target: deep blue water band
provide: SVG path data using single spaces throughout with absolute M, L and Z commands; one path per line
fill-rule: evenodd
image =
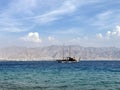
M 54 62 L 56 61 L 51 62 L 47 61 L 43 62 L 45 61 L 38 62 L 40 61 L 31 61 L 23 62 L 15 61 L 13 62 L 0 62 L 0 90 L 120 90 L 120 61 L 82 61 L 78 63 L 63 63 L 65 64 Z

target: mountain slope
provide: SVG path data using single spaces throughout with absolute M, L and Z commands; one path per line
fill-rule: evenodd
M 1 48 L 0 50 L 0 60 L 56 60 L 54 59 L 62 58 L 63 54 L 63 47 L 61 46 L 60 46 L 55 45 L 46 47 L 32 48 L 19 47 L 15 47 Z M 120 48 L 108 47 L 98 47 L 100 48 L 92 47 L 83 47 L 75 45 L 73 46 L 74 45 L 70 46 L 71 48 L 71 56 L 78 58 L 81 57 L 82 60 L 120 60 Z M 69 46 L 65 46 L 64 49 L 64 51 L 65 55 L 63 56 L 69 56 Z

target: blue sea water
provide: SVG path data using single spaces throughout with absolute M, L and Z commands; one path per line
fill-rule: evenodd
M 78 63 L 67 63 L 61 64 L 63 63 L 58 63 L 54 61 L 48 62 L 50 61 L 29 61 L 21 62 L 18 61 L 14 62 L 0 62 L 0 90 L 120 90 L 120 61 L 82 61 Z

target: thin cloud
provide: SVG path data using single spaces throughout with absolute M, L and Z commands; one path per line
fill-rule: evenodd
M 51 22 L 59 19 L 61 15 L 69 14 L 70 13 L 74 12 L 77 8 L 77 4 L 74 0 L 68 1 L 68 0 L 64 2 L 62 6 L 57 9 L 56 9 L 45 14 L 39 16 L 33 17 L 36 21 L 44 23 Z M 78 2 L 78 1 L 77 0 L 77 2 Z
M 32 17 L 28 17 L 28 19 L 31 19 L 38 23 L 44 23 L 42 24 L 46 23 L 51 22 L 58 20 L 62 18 L 66 15 L 68 15 L 78 10 L 79 7 L 85 5 L 85 4 L 98 3 L 99 1 L 98 0 L 94 0 L 86 2 L 87 1 L 81 0 L 65 0 L 62 5 L 58 8 L 57 9 L 55 8 L 54 10 L 48 11 L 48 12 L 41 15 L 34 16 Z
M 98 0 L 90 1 L 87 2 L 83 0 L 79 1 L 81 0 L 66 0 L 63 2 L 55 2 L 58 3 L 62 3 L 61 6 L 57 7 L 55 7 L 51 10 L 47 10 L 46 12 L 48 13 L 41 13 L 41 9 L 42 7 L 40 8 L 38 7 L 42 5 L 42 0 L 38 1 L 39 0 L 22 0 L 24 1 L 19 0 L 17 1 L 13 1 L 8 5 L 7 9 L 3 10 L 3 11 L 0 16 L 0 19 L 2 19 L 2 23 L 1 26 L 2 26 L 6 25 L 7 28 L 9 28 L 9 29 L 3 28 L 5 27 L 1 27 L 1 31 L 2 30 L 10 32 L 12 31 L 13 32 L 21 32 L 26 31 L 27 28 L 27 31 L 29 26 L 33 26 L 33 28 L 36 23 L 39 24 L 43 24 L 52 22 L 58 20 L 65 17 L 64 16 L 64 15 L 68 15 L 74 12 L 78 9 L 78 7 L 83 5 L 86 4 L 98 2 L 96 1 Z M 52 0 L 51 6 L 55 4 L 56 3 L 52 4 L 52 3 L 56 1 Z M 7 19 L 7 24 L 11 24 L 13 25 L 9 25 L 7 26 L 6 23 L 6 19 Z M 14 18 L 12 17 L 16 16 L 19 18 Z M 7 18 L 5 17 L 9 17 Z M 47 0 L 46 1 L 47 3 Z
M 37 4 L 37 0 L 23 0 L 25 1 L 21 0 L 16 0 L 18 1 L 14 1 L 10 3 L 8 9 L 7 8 L 3 14 L 16 15 L 23 16 L 23 17 L 27 15 L 33 15 L 33 11 L 32 11 L 35 7 L 36 9 Z
M 101 11 L 89 19 L 88 19 L 87 23 L 92 26 L 96 27 L 97 29 L 102 30 L 113 28 L 115 25 L 119 24 L 119 22 L 120 14 L 118 10 L 107 10 L 103 12 L 101 12 Z
M 11 32 L 23 32 L 28 30 L 29 29 L 31 28 L 25 28 L 23 24 L 19 22 L 15 19 L 10 18 L 6 16 L 2 17 L 1 18 L 0 27 L 0 31 Z
M 0 30 L 0 31 L 13 32 L 23 32 L 29 30 L 32 26 L 33 28 L 33 24 L 30 23 L 28 24 L 28 20 L 27 23 L 24 19 L 23 21 L 22 18 L 27 16 L 28 15 L 32 15 L 33 13 L 32 14 L 32 10 L 36 5 L 36 0 L 22 0 L 24 1 L 19 0 L 17 1 L 11 1 L 5 9 L 3 9 L 0 15 L 0 21 L 1 19 L 0 27 L 1 25 Z M 29 28 L 28 26 L 30 24 Z
M 80 32 L 81 28 L 70 28 L 68 29 L 58 30 L 50 33 L 53 33 L 51 34 L 60 35 L 67 35 L 70 34 L 68 35 L 75 34 L 80 34 Z
M 60 17 L 61 19 L 61 15 L 63 15 L 74 12 L 76 9 L 77 8 L 75 3 L 73 3 L 73 1 L 75 2 L 74 0 L 68 1 L 70 0 L 66 0 L 57 10 L 55 7 L 55 9 L 51 11 L 47 11 L 48 13 L 43 14 L 45 13 L 40 14 L 40 12 L 36 12 L 34 11 L 41 9 L 37 6 L 40 4 L 37 4 L 42 2 L 43 1 L 33 0 L 23 0 L 25 1 L 17 0 L 19 1 L 14 1 L 9 4 L 7 9 L 3 10 L 3 11 L 0 16 L 1 21 L 0 26 L 2 26 L 1 29 L 2 31 L 13 32 L 21 32 L 25 31 L 29 29 L 28 26 L 34 26 L 36 22 L 40 24 L 43 23 L 51 22 L 59 19 Z M 14 18 L 14 16 L 16 16 L 19 18 Z

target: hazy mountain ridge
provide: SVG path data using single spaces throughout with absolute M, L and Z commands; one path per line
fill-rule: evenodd
M 62 46 L 52 45 L 54 46 L 43 47 L 31 48 L 19 47 L 15 47 L 1 48 L 0 51 L 0 60 L 54 60 L 60 58 L 62 58 L 63 54 L 63 48 Z M 71 56 L 78 58 L 81 57 L 82 60 L 120 60 L 120 48 L 110 47 L 98 47 L 100 48 L 92 47 L 83 47 L 79 46 L 71 45 Z M 64 46 L 64 51 L 65 55 L 63 56 L 69 56 L 69 46 Z

